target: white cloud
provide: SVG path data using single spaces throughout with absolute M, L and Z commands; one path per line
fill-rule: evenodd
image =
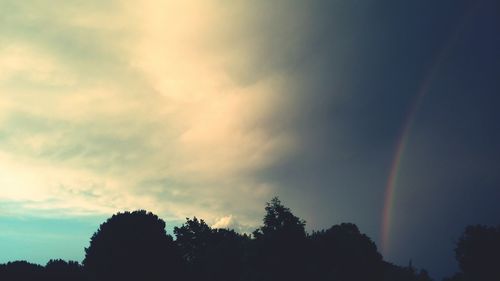
M 219 219 L 210 227 L 214 228 L 231 228 L 234 222 L 233 217 L 232 215 L 228 215 L 230 216 L 226 216 Z
M 258 224 L 259 223 L 246 224 L 242 224 L 232 215 L 227 215 L 229 216 L 224 216 L 217 219 L 216 221 L 211 227 L 215 229 L 228 229 L 235 230 L 236 232 L 249 234 L 253 232 Z
M 40 84 L 56 86 L 69 85 L 74 83 L 75 78 L 68 74 L 66 69 L 51 57 L 36 48 L 25 43 L 17 42 L 0 48 L 0 83 L 7 81 L 13 78 L 20 78 L 25 81 Z
M 61 30 L 58 37 L 42 36 L 11 40 L 8 48 L 0 49 L 0 109 L 0 164 L 2 176 L 0 200 L 16 202 L 27 212 L 36 212 L 85 214 L 89 213 L 106 214 L 125 209 L 142 208 L 157 212 L 168 218 L 180 219 L 195 215 L 212 221 L 229 211 L 245 224 L 256 224 L 255 213 L 273 193 L 274 186 L 251 177 L 255 172 L 272 166 L 279 158 L 295 148 L 294 139 L 285 132 L 268 130 L 266 123 L 279 104 L 284 104 L 285 77 L 271 75 L 243 85 L 229 70 L 243 68 L 250 57 L 243 55 L 253 52 L 240 44 L 223 46 L 215 42 L 220 39 L 228 42 L 226 33 L 237 34 L 243 27 L 236 22 L 231 27 L 220 18 L 228 16 L 229 10 L 217 8 L 216 2 L 145 1 L 140 3 L 118 3 L 109 17 L 93 13 L 97 7 L 87 7 L 78 13 L 68 4 L 62 5 L 59 13 L 45 9 L 33 10 L 26 4 L 19 9 L 30 16 L 29 23 L 47 23 L 46 30 Z M 36 82 L 36 87 L 26 87 L 27 81 Z M 22 13 L 16 16 L 21 22 Z

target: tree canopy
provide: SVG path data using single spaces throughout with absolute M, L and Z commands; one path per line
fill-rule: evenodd
M 205 278 L 212 280 L 237 280 L 238 276 L 243 275 L 245 262 L 246 247 L 250 239 L 249 236 L 236 233 L 234 230 L 220 229 L 213 229 L 205 223 L 206 222 L 195 217 L 192 219 L 187 218 L 185 223 L 182 226 L 173 228 L 176 238 L 176 243 L 187 266 L 188 273 L 188 277 L 193 280 L 199 280 Z
M 356 225 L 351 223 L 341 223 L 343 224 L 333 226 L 326 230 L 314 232 L 311 237 L 311 247 L 314 254 L 313 272 L 318 273 L 317 280 L 383 280 L 383 268 L 382 257 L 378 251 L 374 242 L 367 236 L 361 233 Z
M 299 238 L 305 238 L 306 234 L 305 229 L 305 221 L 295 216 L 290 210 L 282 204 L 278 197 L 274 197 L 270 202 L 266 203 L 265 209 L 266 213 L 263 219 L 263 226 L 262 226 L 252 233 L 257 239 L 264 238 L 276 237 Z
M 83 263 L 89 280 L 175 280 L 180 275 L 181 259 L 171 236 L 167 235 L 165 229 L 165 222 L 152 213 L 141 210 L 139 211 L 119 213 L 114 215 L 101 225 L 96 233 L 92 236 L 89 247 L 85 249 L 86 254 Z
M 414 268 L 411 264 L 405 268 L 384 261 L 374 242 L 353 223 L 341 223 L 324 230 L 314 231 L 310 234 L 305 230 L 305 221 L 296 216 L 276 197 L 265 205 L 265 214 L 261 225 L 251 234 L 241 234 L 229 229 L 218 229 L 210 227 L 204 220 L 195 217 L 174 228 L 175 239 L 166 233 L 164 221 L 154 214 L 142 210 L 115 214 L 104 222 L 92 236 L 82 264 L 73 261 L 51 260 L 44 266 L 21 261 L 0 264 L 0 280 L 15 281 L 65 280 L 80 281 L 177 280 L 192 281 L 196 280 L 221 281 L 282 281 L 306 280 L 329 281 L 432 281 L 427 271 Z M 461 271 L 444 281 L 500 281 L 500 228 L 477 225 L 467 227 L 457 243 L 455 253 Z
M 494 227 L 479 225 L 467 226 L 456 245 L 455 254 L 461 273 L 454 278 L 458 279 L 461 278 L 467 281 L 471 280 L 482 281 L 496 281 L 500 280 L 500 226 Z

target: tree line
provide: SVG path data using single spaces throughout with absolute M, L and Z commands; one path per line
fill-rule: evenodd
M 175 239 L 166 233 L 164 221 L 154 214 L 143 210 L 118 213 L 107 219 L 91 237 L 89 247 L 85 248 L 85 257 L 82 263 L 60 260 L 51 260 L 44 266 L 18 261 L 0 265 L 0 280 L 13 281 L 49 280 L 54 281 L 123 281 L 134 280 L 157 281 L 161 280 L 254 281 L 309 280 L 328 281 L 431 281 L 427 271 L 415 269 L 411 264 L 403 267 L 386 262 L 378 251 L 375 243 L 352 223 L 343 223 L 324 230 L 307 233 L 305 229 L 305 221 L 297 217 L 277 198 L 273 198 L 266 206 L 262 225 L 251 234 L 242 234 L 229 229 L 215 229 L 207 225 L 205 221 L 197 218 L 187 218 L 185 223 L 174 229 Z M 457 243 L 455 251 L 461 272 L 443 281 L 500 281 L 500 227 L 468 226 Z

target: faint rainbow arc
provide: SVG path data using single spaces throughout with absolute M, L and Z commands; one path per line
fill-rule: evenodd
M 428 76 L 421 87 L 403 124 L 403 128 L 398 137 L 396 147 L 389 174 L 385 190 L 384 205 L 382 217 L 382 226 L 381 230 L 382 244 L 382 249 L 385 254 L 388 250 L 388 244 L 391 222 L 391 218 L 394 202 L 395 188 L 398 174 L 403 153 L 406 146 L 410 131 L 415 118 L 415 115 L 422 100 L 428 91 L 431 79 L 431 75 Z
M 445 45 L 440 51 L 436 57 L 433 64 L 424 79 L 414 99 L 403 123 L 402 129 L 397 139 L 395 152 L 391 163 L 390 170 L 386 185 L 384 199 L 384 204 L 382 213 L 381 232 L 381 246 L 383 254 L 387 254 L 389 249 L 389 241 L 391 226 L 391 220 L 393 211 L 395 196 L 395 192 L 398 175 L 400 169 L 403 153 L 406 148 L 412 125 L 414 123 L 415 117 L 424 97 L 428 94 L 430 86 L 446 56 L 458 38 L 465 25 L 467 19 L 473 15 L 473 9 L 471 9 L 459 26 L 447 41 Z

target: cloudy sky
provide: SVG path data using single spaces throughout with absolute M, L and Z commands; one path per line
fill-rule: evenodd
M 417 267 L 425 267 L 437 278 L 457 270 L 453 258 L 454 243 L 465 226 L 472 223 L 499 224 L 500 171 L 500 4 L 496 1 L 236 1 L 209 0 L 195 1 L 35 1 L 0 0 L 0 262 L 23 259 L 44 264 L 49 258 L 82 259 L 90 236 L 104 219 L 119 210 L 150 209 L 168 222 L 170 228 L 195 215 L 218 227 L 232 227 L 246 232 L 260 224 L 265 203 L 276 195 L 299 216 L 307 221 L 309 230 L 325 228 L 341 222 L 354 222 L 377 243 L 386 260 L 405 265 L 410 258 Z

